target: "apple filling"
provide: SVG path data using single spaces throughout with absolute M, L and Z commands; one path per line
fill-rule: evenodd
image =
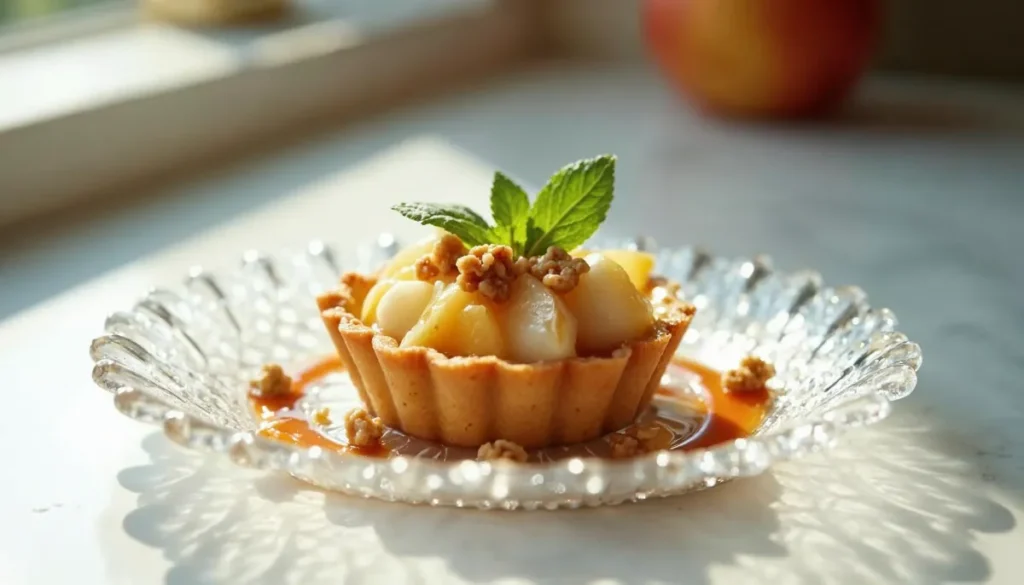
M 450 357 L 493 356 L 516 363 L 542 362 L 580 356 L 606 355 L 628 343 L 651 335 L 656 315 L 645 293 L 654 258 L 642 252 L 620 250 L 572 256 L 556 248 L 541 257 L 512 259 L 507 246 L 481 246 L 468 251 L 457 246 L 446 235 L 418 243 L 400 252 L 380 273 L 379 281 L 369 290 L 361 307 L 361 321 L 400 343 L 400 347 L 428 347 Z M 450 256 L 460 254 L 456 261 Z

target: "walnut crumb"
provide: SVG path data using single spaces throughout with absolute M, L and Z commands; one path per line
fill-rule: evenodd
M 557 293 L 566 293 L 575 288 L 578 283 L 580 275 L 584 274 L 591 269 L 583 258 L 574 258 L 562 248 L 554 247 L 549 247 L 546 253 L 542 256 L 520 259 L 517 264 L 520 271 L 528 272 L 540 280 L 543 284 Z
M 526 462 L 528 455 L 524 448 L 517 444 L 511 441 L 499 439 L 493 442 L 485 443 L 479 447 L 477 455 L 478 460 L 494 461 L 499 460 L 507 460 L 521 463 Z
M 765 389 L 767 381 L 775 375 L 776 371 L 773 365 L 755 356 L 748 356 L 743 358 L 737 368 L 727 371 L 722 378 L 723 387 L 729 392 L 751 392 Z
M 312 414 L 312 421 L 317 424 L 323 426 L 331 425 L 330 409 L 327 407 L 322 407 L 315 410 Z
M 453 274 L 457 271 L 456 264 L 459 259 L 466 254 L 466 247 L 458 237 L 451 234 L 445 234 L 437 241 L 431 253 L 420 258 L 415 264 L 415 273 L 418 280 L 432 281 L 449 274 Z
M 611 458 L 628 458 L 659 450 L 668 447 L 668 441 L 663 435 L 662 426 L 652 423 L 641 425 L 634 425 L 618 433 L 608 435 L 606 439 L 611 449 Z
M 457 266 L 459 273 L 457 283 L 465 292 L 473 292 L 478 291 L 485 296 L 496 302 L 503 302 L 508 299 L 512 282 L 521 274 L 517 271 L 512 249 L 508 246 L 500 245 L 481 245 L 473 248 L 465 255 L 458 259 Z
M 611 457 L 617 459 L 634 457 L 645 452 L 641 446 L 640 441 L 636 438 L 627 434 L 615 433 L 607 437 L 607 441 L 611 449 Z
M 385 428 L 379 418 L 373 417 L 363 408 L 354 408 L 345 413 L 344 422 L 348 444 L 359 447 L 369 447 L 379 445 Z
M 281 366 L 274 363 L 269 363 L 262 366 L 260 377 L 251 381 L 249 386 L 263 396 L 278 396 L 290 393 L 292 388 L 292 378 L 285 374 Z

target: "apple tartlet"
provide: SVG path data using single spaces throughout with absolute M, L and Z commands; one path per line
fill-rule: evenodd
M 630 425 L 648 406 L 693 315 L 693 307 L 663 293 L 652 303 L 651 255 L 636 251 L 566 252 L 561 243 L 580 244 L 597 228 L 576 231 L 573 237 L 542 237 L 554 229 L 537 207 L 546 204 L 543 190 L 534 206 L 513 204 L 531 215 L 522 222 L 531 224 L 533 235 L 517 239 L 515 224 L 503 231 L 500 184 L 510 180 L 498 174 L 491 203 L 498 226 L 476 231 L 443 219 L 445 208 L 418 206 L 404 215 L 447 230 L 401 251 L 388 264 L 372 275 L 345 273 L 338 288 L 317 298 L 323 322 L 368 412 L 390 427 L 420 438 L 454 446 L 475 447 L 502 439 L 529 449 L 588 441 Z M 599 223 L 607 209 L 591 202 L 587 216 Z M 600 165 L 601 158 L 576 164 Z M 558 215 L 572 219 L 573 209 Z M 541 253 L 530 253 L 551 242 Z

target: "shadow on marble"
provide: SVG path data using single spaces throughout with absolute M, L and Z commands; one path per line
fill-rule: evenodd
M 827 458 L 818 458 L 780 467 L 776 473 L 784 492 L 777 509 L 783 529 L 778 538 L 799 560 L 786 567 L 807 582 L 877 582 L 928 583 L 954 581 L 984 581 L 991 573 L 989 562 L 973 545 L 975 533 L 1005 533 L 1017 525 L 1012 512 L 986 494 L 978 480 L 981 472 L 941 433 L 898 412 L 894 418 L 876 428 L 865 429 L 846 447 L 837 449 Z
M 474 511 L 414 509 L 402 514 L 402 522 L 379 521 L 372 524 L 383 548 L 399 558 L 442 558 L 450 572 L 466 582 L 489 582 L 506 578 L 524 579 L 532 583 L 584 583 L 609 581 L 625 585 L 655 582 L 707 583 L 709 566 L 734 564 L 744 557 L 761 559 L 785 555 L 785 548 L 771 538 L 780 528 L 772 505 L 780 495 L 779 485 L 769 474 L 753 480 L 733 483 L 685 498 L 656 500 L 633 505 L 593 509 L 530 513 L 493 513 Z M 325 508 L 328 521 L 342 526 L 350 516 L 344 497 L 331 497 Z
M 623 584 L 667 582 L 708 583 L 713 573 L 730 581 L 760 580 L 803 583 L 983 581 L 990 573 L 989 562 L 974 547 L 975 534 L 1007 532 L 1016 524 L 1012 514 L 968 483 L 975 471 L 961 459 L 947 456 L 935 434 L 922 427 L 886 427 L 868 431 L 845 449 L 780 467 L 772 474 L 681 497 L 610 508 L 556 512 L 512 513 L 426 508 L 364 500 L 320 491 L 287 477 L 250 472 L 178 449 L 157 433 L 142 441 L 151 464 L 122 470 L 117 482 L 138 495 L 137 507 L 123 518 L 123 528 L 131 538 L 157 549 L 174 565 L 165 576 L 167 584 L 240 582 L 253 583 L 292 583 L 385 582 L 397 585 L 425 582 L 424 574 L 443 574 L 455 582 L 488 582 L 513 577 L 540 584 L 610 580 Z

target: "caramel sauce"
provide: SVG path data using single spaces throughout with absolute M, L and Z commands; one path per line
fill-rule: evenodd
M 675 358 L 672 364 L 698 376 L 708 396 L 706 405 L 707 417 L 701 429 L 677 448 L 690 450 L 709 447 L 718 444 L 750 436 L 758 427 L 765 417 L 771 397 L 767 390 L 743 393 L 727 393 L 722 386 L 721 373 L 698 362 L 682 358 Z M 658 392 L 665 392 L 664 388 Z
M 306 388 L 312 383 L 317 381 L 332 373 L 339 373 L 345 370 L 338 356 L 328 356 L 316 362 L 308 368 L 301 370 L 293 380 L 293 390 L 303 394 Z
M 345 446 L 324 435 L 311 426 L 304 413 L 296 410 L 296 404 L 304 396 L 309 385 L 323 378 L 329 374 L 343 370 L 340 360 L 337 356 L 330 356 L 316 362 L 309 367 L 300 371 L 293 379 L 290 392 L 283 395 L 266 396 L 250 390 L 248 394 L 249 403 L 258 419 L 263 421 L 257 433 L 264 437 L 305 447 L 318 446 L 325 449 L 342 450 Z
M 248 395 L 250 404 L 258 418 L 263 421 L 271 421 L 282 417 L 288 411 L 294 408 L 298 400 L 302 398 L 303 394 L 294 390 L 287 394 L 278 396 L 264 396 L 250 391 Z
M 306 419 L 297 417 L 283 417 L 263 424 L 258 432 L 261 436 L 283 442 L 290 443 L 303 447 L 310 447 L 317 446 L 325 449 L 336 450 L 342 450 L 347 447 L 322 434 L 312 427 Z
M 698 362 L 677 357 L 671 367 L 680 368 L 696 376 L 706 395 L 704 401 L 691 400 L 680 396 L 677 389 L 662 387 L 657 393 L 660 400 L 686 402 L 688 409 L 696 409 L 704 414 L 703 422 L 698 430 L 671 448 L 681 450 L 694 450 L 750 436 L 758 427 L 766 415 L 771 397 L 768 391 L 737 394 L 727 393 L 722 386 L 721 373 Z M 393 453 L 387 446 L 366 448 L 347 445 L 327 436 L 310 423 L 304 413 L 296 409 L 296 404 L 305 394 L 310 385 L 331 374 L 344 371 L 338 356 L 323 359 L 302 370 L 294 377 L 291 392 L 283 396 L 262 396 L 250 391 L 249 400 L 255 414 L 262 422 L 257 434 L 264 437 L 304 447 L 316 446 L 335 451 L 377 457 L 387 457 Z M 660 434 L 656 443 L 667 448 L 674 437 L 668 429 L 662 428 L 664 438 Z
M 332 373 L 344 371 L 339 356 L 329 356 L 318 361 L 309 367 L 300 371 L 293 379 L 291 389 L 288 394 L 272 396 L 264 396 L 251 390 L 248 394 L 250 403 L 259 419 L 265 421 L 282 418 L 282 411 L 288 411 L 294 409 L 296 403 L 303 397 L 308 386 Z

